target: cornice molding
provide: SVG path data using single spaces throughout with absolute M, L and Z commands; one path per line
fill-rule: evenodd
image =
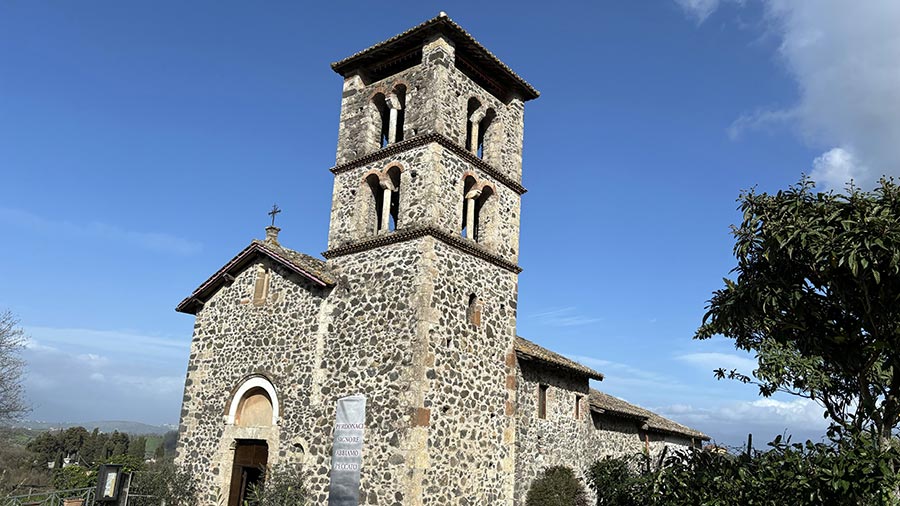
M 521 272 L 522 268 L 515 264 L 487 251 L 469 240 L 454 236 L 433 226 L 405 229 L 369 238 L 323 252 L 322 257 L 329 259 L 415 239 L 427 236 L 432 237 L 465 252 L 516 274 Z

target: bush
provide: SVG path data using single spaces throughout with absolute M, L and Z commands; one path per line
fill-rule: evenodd
M 137 472 L 133 478 L 131 490 L 132 494 L 148 495 L 164 502 L 165 506 L 193 506 L 197 504 L 196 491 L 196 486 L 190 474 L 178 468 L 170 461 L 151 463 L 145 471 Z
M 302 475 L 300 467 L 295 465 L 278 465 L 266 471 L 265 480 L 262 485 L 252 487 L 248 495 L 247 506 L 302 506 L 307 504 L 307 498 L 303 483 Z
M 570 468 L 563 466 L 554 466 L 546 469 L 532 484 L 526 499 L 526 506 L 589 506 L 583 485 Z
M 807 442 L 790 444 L 779 437 L 770 443 L 767 451 L 749 452 L 738 455 L 692 450 L 676 453 L 665 460 L 665 465 L 654 471 L 631 472 L 630 459 L 605 459 L 594 464 L 589 471 L 590 485 L 597 492 L 599 505 L 628 506 L 636 505 L 659 506 L 691 506 L 705 504 L 720 506 L 817 506 L 821 505 L 896 506 L 900 504 L 895 492 L 900 482 L 894 469 L 900 469 L 900 452 L 896 441 L 881 445 L 875 437 L 860 435 L 832 444 Z
M 606 457 L 594 463 L 587 471 L 587 475 L 591 489 L 597 494 L 597 506 L 637 506 L 644 504 L 634 499 L 640 496 L 643 477 L 632 470 L 638 468 L 636 460 L 644 461 L 643 456 L 636 456 L 631 459 Z

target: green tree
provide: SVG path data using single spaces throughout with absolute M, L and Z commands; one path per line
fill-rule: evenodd
M 741 194 L 742 223 L 734 229 L 737 280 L 725 279 L 725 287 L 715 292 L 695 338 L 704 339 L 720 334 L 735 340 L 735 347 L 756 353 L 759 364 L 752 377 L 740 371 L 717 370 L 716 375 L 756 383 L 765 397 L 781 391 L 811 399 L 821 404 L 833 422 L 833 428 L 854 431 L 871 428 L 886 442 L 900 420 L 900 188 L 891 180 L 883 180 L 871 193 L 851 186 L 846 194 L 814 192 L 814 183 L 805 177 L 797 185 L 773 195 L 751 191 Z
M 130 440 L 128 447 L 128 455 L 140 459 L 144 459 L 145 457 L 147 439 L 143 436 L 139 436 Z
M 129 437 L 127 433 L 122 433 L 115 430 L 110 437 L 109 441 L 111 456 L 124 455 L 128 455 L 129 441 Z
M 0 312 L 0 423 L 8 422 L 18 419 L 30 410 L 23 400 L 23 387 L 21 382 L 24 371 L 24 360 L 20 357 L 25 345 L 25 336 L 17 321 L 10 312 Z
M 61 441 L 57 436 L 58 433 L 50 431 L 41 433 L 32 440 L 27 443 L 27 449 L 36 454 L 38 458 L 44 465 L 55 460 L 57 456 L 63 452 Z

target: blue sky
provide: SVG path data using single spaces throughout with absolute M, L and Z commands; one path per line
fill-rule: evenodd
M 388 8 L 360 2 L 302 4 L 295 2 L 3 2 L 0 14 L 0 228 L 5 247 L 0 248 L 0 307 L 16 312 L 29 335 L 27 391 L 35 420 L 129 419 L 153 423 L 177 423 L 193 320 L 173 306 L 255 237 L 261 237 L 273 201 L 281 205 L 282 244 L 313 255 L 325 250 L 341 86 L 329 64 L 444 11 L 542 92 L 526 109 L 521 255 L 519 334 L 605 372 L 604 390 L 698 428 L 729 444 L 737 444 L 752 430 L 759 441 L 786 431 L 805 438 L 823 432 L 820 408 L 792 398 L 759 399 L 751 386 L 715 381 L 711 370 L 724 365 L 752 370 L 752 357 L 735 352 L 729 340 L 692 341 L 708 298 L 734 264 L 728 225 L 738 220 L 735 200 L 742 189 L 778 190 L 810 172 L 826 187 L 839 187 L 851 176 L 864 185 L 900 166 L 892 147 L 900 132 L 900 44 L 896 30 L 900 9 L 889 2 L 807 4 L 770 0 L 681 0 L 649 2 L 530 3 L 526 2 L 393 2 Z

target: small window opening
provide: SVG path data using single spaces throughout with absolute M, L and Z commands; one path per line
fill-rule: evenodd
M 386 98 L 383 93 L 377 93 L 372 99 L 373 105 L 377 113 L 377 117 L 379 130 L 379 147 L 386 147 L 389 143 L 389 133 L 390 119 L 389 106 Z
M 575 419 L 580 419 L 581 417 L 581 405 L 583 397 L 582 395 L 576 395 L 575 398 L 575 408 L 574 413 Z
M 476 147 L 475 154 L 480 158 L 484 159 L 484 151 L 485 141 L 492 132 L 491 128 L 497 113 L 492 109 L 488 109 L 479 123 L 479 129 L 478 142 Z
M 399 214 L 400 192 L 400 168 L 396 166 L 388 168 L 387 175 L 392 187 L 390 194 L 388 225 L 388 230 L 393 231 L 397 228 Z
M 538 418 L 542 419 L 546 419 L 547 415 L 547 397 L 548 385 L 540 384 L 538 390 Z
M 389 143 L 402 141 L 404 138 L 404 129 L 406 105 L 406 85 L 396 85 L 390 98 L 390 106 L 397 111 L 394 113 L 397 117 L 393 120 L 394 126 L 394 131 L 393 136 Z
M 473 130 L 476 134 L 478 130 L 473 129 L 473 118 L 476 112 L 480 109 L 481 105 L 480 101 L 473 97 L 468 100 L 466 118 L 466 142 L 465 140 L 466 149 L 472 152 L 476 151 L 477 145 L 473 147 Z
M 253 300 L 253 305 L 261 305 L 265 304 L 267 298 L 269 285 L 269 274 L 267 269 L 262 264 L 257 267 L 254 289 Z
M 370 228 L 373 233 L 376 233 L 382 229 L 383 203 L 384 192 L 381 186 L 379 178 L 376 174 L 371 174 L 366 177 L 366 182 L 371 192 L 371 197 L 374 204 L 369 211 L 369 218 L 368 222 L 372 224 Z
M 471 176 L 467 176 L 464 181 L 463 198 L 462 223 L 461 226 L 461 237 L 468 238 L 470 230 L 468 221 L 469 213 L 469 199 L 465 197 L 476 187 L 476 180 Z
M 480 299 L 475 294 L 471 294 L 469 298 L 467 313 L 467 318 L 468 322 L 476 326 L 480 327 L 483 307 Z

